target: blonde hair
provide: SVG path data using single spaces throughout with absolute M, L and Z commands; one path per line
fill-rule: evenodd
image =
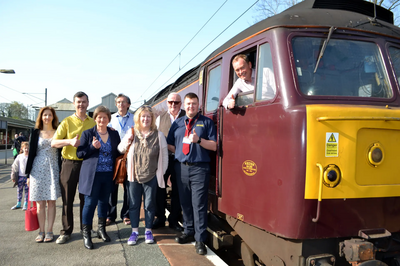
M 142 106 L 136 111 L 134 117 L 134 121 L 135 123 L 134 128 L 139 131 L 141 129 L 140 126 L 140 118 L 141 114 L 145 111 L 149 112 L 152 120 L 151 122 L 150 129 L 152 131 L 156 129 L 157 128 L 155 124 L 155 116 L 153 112 L 151 107 L 149 106 Z
M 23 149 L 26 145 L 29 150 L 29 142 L 25 141 L 21 143 L 20 154 L 24 153 Z

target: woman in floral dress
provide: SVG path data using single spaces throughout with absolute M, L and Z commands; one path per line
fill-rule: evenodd
M 39 234 L 34 241 L 39 242 L 49 242 L 53 241 L 53 226 L 56 214 L 56 201 L 61 195 L 59 180 L 59 175 L 60 171 L 59 164 L 59 154 L 57 148 L 51 148 L 51 142 L 56 129 L 58 125 L 58 120 L 55 111 L 52 107 L 46 106 L 40 110 L 37 118 L 35 128 L 30 138 L 30 147 L 26 171 L 29 176 L 28 183 L 30 187 L 30 201 L 37 201 L 37 213 L 39 224 Z M 47 203 L 47 230 L 45 235 L 46 209 Z

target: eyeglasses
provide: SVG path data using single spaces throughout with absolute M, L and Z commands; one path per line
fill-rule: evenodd
M 172 105 L 173 104 L 177 105 L 181 103 L 181 101 L 168 101 L 168 103 Z

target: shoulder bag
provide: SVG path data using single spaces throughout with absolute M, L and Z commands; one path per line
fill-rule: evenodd
M 124 183 L 127 177 L 127 166 L 126 168 L 127 161 L 127 157 L 129 150 L 130 147 L 134 141 L 134 128 L 132 127 L 131 129 L 133 138 L 132 143 L 127 147 L 126 152 L 122 155 L 116 158 L 113 179 L 117 184 L 120 183 L 118 184 Z

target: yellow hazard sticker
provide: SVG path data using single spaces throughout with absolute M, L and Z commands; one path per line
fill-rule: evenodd
M 242 169 L 245 174 L 249 176 L 252 176 L 256 174 L 257 172 L 257 167 L 256 163 L 250 160 L 245 160 L 242 165 Z
M 325 152 L 325 156 L 328 157 L 338 157 L 339 139 L 339 133 L 328 132 L 326 133 Z

